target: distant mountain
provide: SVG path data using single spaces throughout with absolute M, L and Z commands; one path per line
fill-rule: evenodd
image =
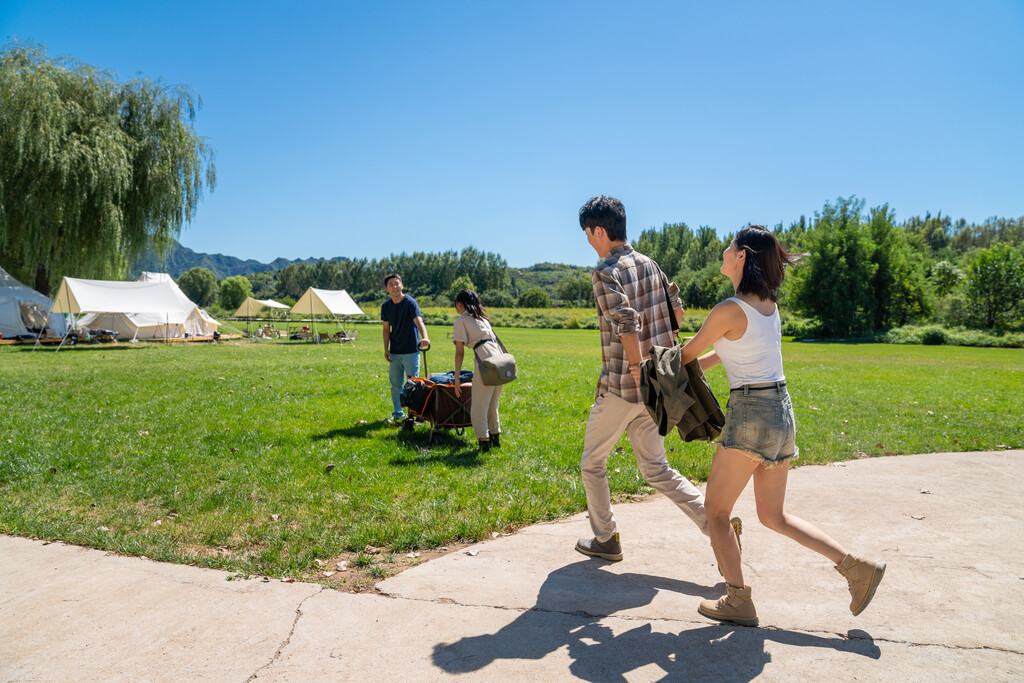
M 317 263 L 319 258 L 311 258 L 290 260 L 283 258 L 278 258 L 268 264 L 251 259 L 243 260 L 236 257 L 219 254 L 198 253 L 175 241 L 166 258 L 161 260 L 152 255 L 137 265 L 132 274 L 133 279 L 142 271 L 165 272 L 176 278 L 194 267 L 206 268 L 213 272 L 218 280 L 235 275 L 246 275 L 258 272 L 279 270 L 293 263 Z M 340 260 L 344 257 L 335 257 L 335 260 Z

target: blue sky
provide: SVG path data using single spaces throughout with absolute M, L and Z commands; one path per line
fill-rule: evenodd
M 617 195 L 626 204 L 630 236 L 670 221 L 712 226 L 724 234 L 749 222 L 788 223 L 840 196 L 856 195 L 872 206 L 888 202 L 901 219 L 931 211 L 979 222 L 991 216 L 1024 216 L 1024 3 L 1020 0 L 857 2 L 294 2 L 5 1 L 0 6 L 0 37 L 41 41 L 51 55 L 70 55 L 128 79 L 139 74 L 191 85 L 205 102 L 194 126 L 215 148 L 218 183 L 180 236 L 184 245 L 198 251 L 258 259 L 343 256 L 376 258 L 403 251 L 438 251 L 472 246 L 501 254 L 513 267 L 548 261 L 587 265 L 596 260 L 577 224 L 578 207 L 593 194 Z

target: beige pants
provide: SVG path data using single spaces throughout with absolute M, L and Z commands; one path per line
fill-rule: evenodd
M 616 395 L 606 393 L 595 400 L 588 419 L 581 462 L 581 472 L 586 493 L 591 527 L 598 541 L 606 541 L 614 535 L 617 529 L 611 505 L 609 486 L 607 480 L 607 461 L 613 447 L 624 432 L 628 434 L 640 472 L 647 482 L 677 505 L 698 527 L 703 534 L 708 535 L 707 519 L 704 507 L 704 496 L 691 482 L 669 466 L 664 445 L 664 440 L 643 404 L 629 402 Z
M 473 376 L 472 389 L 471 420 L 475 436 L 479 440 L 489 440 L 489 434 L 496 434 L 501 433 L 498 410 L 498 404 L 502 386 L 488 386 L 483 384 L 478 366 L 476 368 Z

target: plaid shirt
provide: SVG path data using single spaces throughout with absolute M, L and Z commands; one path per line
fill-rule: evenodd
M 636 251 L 627 243 L 612 249 L 608 256 L 591 274 L 599 321 L 602 350 L 602 369 L 597 388 L 597 396 L 609 392 L 633 403 L 642 403 L 639 387 L 628 370 L 629 362 L 619 337 L 638 334 L 641 353 L 644 358 L 653 345 L 670 347 L 675 344 L 664 287 L 665 277 L 657 263 L 650 258 Z M 671 282 L 668 286 L 668 294 L 672 308 L 682 308 L 677 285 Z

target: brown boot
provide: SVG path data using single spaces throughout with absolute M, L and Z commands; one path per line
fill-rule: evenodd
M 848 554 L 841 563 L 835 566 L 836 570 L 847 579 L 852 601 L 850 605 L 850 609 L 854 616 L 859 615 L 869 604 L 884 574 L 886 566 L 884 562 L 874 562 Z
M 727 583 L 727 594 L 716 601 L 712 600 L 703 600 L 697 610 L 703 616 L 721 621 L 730 622 L 746 626 L 758 626 L 758 619 L 755 607 L 751 598 L 751 590 L 749 586 L 739 588 Z

